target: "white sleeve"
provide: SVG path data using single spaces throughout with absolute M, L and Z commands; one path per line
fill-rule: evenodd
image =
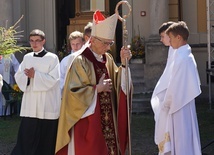
M 121 87 L 124 93 L 126 94 L 126 80 L 127 82 L 126 75 L 126 70 L 123 66 L 122 68 L 121 82 Z M 128 77 L 129 81 L 129 90 L 131 86 L 131 77 L 130 68 L 128 68 L 128 75 L 129 79 Z
M 65 78 L 66 68 L 65 59 L 64 57 L 60 63 L 60 86 L 61 92 L 62 92 L 64 85 Z
M 26 68 L 25 65 L 25 60 L 24 62 L 25 57 L 22 62 L 19 67 L 19 68 L 15 74 L 15 77 L 14 75 L 17 85 L 18 83 L 19 88 L 24 92 L 25 92 L 27 85 L 28 78 L 24 73 L 24 69 Z
M 81 118 L 84 118 L 89 116 L 93 114 L 94 114 L 97 101 L 97 90 L 96 88 L 95 92 L 92 102 L 92 103 L 87 110 L 83 115 Z

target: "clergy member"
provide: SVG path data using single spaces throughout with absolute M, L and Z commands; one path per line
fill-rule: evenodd
M 56 152 L 57 155 L 84 155 L 88 154 L 93 155 L 124 155 L 126 149 L 128 137 L 127 108 L 126 98 L 125 63 L 125 59 L 129 60 L 131 57 L 131 51 L 122 47 L 120 53 L 122 65 L 118 67 L 115 63 L 112 56 L 106 51 L 109 51 L 114 42 L 115 27 L 118 19 L 117 13 L 107 18 L 102 15 L 100 11 L 96 11 L 93 16 L 93 23 L 91 35 L 88 46 L 85 45 L 82 51 L 78 51 L 76 55 L 74 52 L 74 57 L 68 69 L 62 98 L 62 104 L 59 121 L 57 137 Z M 131 88 L 131 81 L 130 84 L 130 88 Z M 131 90 L 129 91 L 131 95 Z
M 19 67 L 18 71 L 15 75 L 15 79 L 20 89 L 24 92 L 21 105 L 21 110 L 20 115 L 22 119 L 19 128 L 17 142 L 12 152 L 12 155 L 53 155 L 55 151 L 55 147 L 58 121 L 59 116 L 61 99 L 60 90 L 60 78 L 59 61 L 57 55 L 47 51 L 43 47 L 45 43 L 45 35 L 43 31 L 36 29 L 30 33 L 29 40 L 31 47 L 33 51 L 25 55 L 22 62 Z

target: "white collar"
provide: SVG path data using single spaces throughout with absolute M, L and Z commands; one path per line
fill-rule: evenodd
M 92 49 L 90 49 L 94 55 L 97 60 L 97 61 L 102 62 L 103 60 L 103 55 L 100 55 L 92 51 Z

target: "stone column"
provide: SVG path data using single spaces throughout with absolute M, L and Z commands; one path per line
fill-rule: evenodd
M 7 26 L 8 27 L 12 26 L 13 19 L 12 12 L 13 8 L 12 10 L 12 0 L 1 0 L 0 3 L 0 26 L 3 27 Z
M 156 39 L 159 38 L 158 30 L 160 26 L 163 22 L 167 22 L 169 18 L 169 9 L 168 4 L 169 6 L 169 0 L 150 0 L 150 32 L 151 36 L 150 34 L 150 39 L 152 39 L 152 40 L 156 38 Z
M 160 41 L 159 32 L 159 28 L 162 23 L 168 21 L 169 11 L 168 4 L 168 0 L 150 0 L 150 36 L 148 41 L 146 44 L 145 53 L 145 61 L 144 70 L 145 86 L 147 91 L 153 91 L 154 88 L 157 82 L 164 70 L 167 59 L 168 52 L 168 48 L 163 45 Z
M 26 12 L 26 17 L 28 25 L 27 24 L 27 29 L 29 30 L 28 34 L 34 29 L 40 29 L 44 32 L 46 36 L 46 40 L 45 47 L 48 51 L 55 53 L 56 53 L 56 17 L 55 13 L 56 11 L 55 0 L 30 0 L 32 1 L 27 0 L 28 9 Z

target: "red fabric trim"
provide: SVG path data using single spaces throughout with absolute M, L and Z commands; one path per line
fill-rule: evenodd
M 126 96 L 122 90 L 120 93 L 119 107 L 118 114 L 118 129 L 119 143 L 121 151 L 121 155 L 125 155 L 126 147 L 127 147 L 128 137 L 128 120 L 127 107 Z

